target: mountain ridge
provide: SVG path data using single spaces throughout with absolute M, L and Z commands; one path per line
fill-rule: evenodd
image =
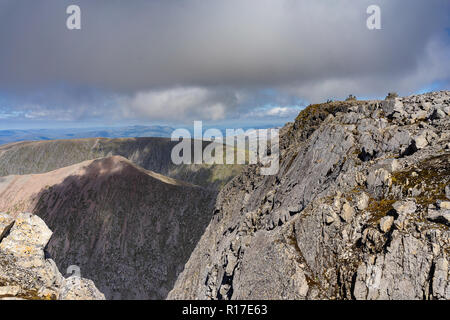
M 450 166 L 450 91 L 444 91 L 383 101 L 358 101 L 336 102 L 310 106 L 299 114 L 295 122 L 284 127 L 280 136 L 280 170 L 278 175 L 262 177 L 258 166 L 249 166 L 221 190 L 216 201 L 214 216 L 167 299 L 421 299 L 450 299 L 448 259 L 450 244 Z
M 215 190 L 219 189 L 224 185 L 242 169 L 242 165 L 210 165 L 204 164 L 198 165 L 194 164 L 174 165 L 171 159 L 171 151 L 178 142 L 167 138 L 120 138 L 116 139 L 100 138 L 78 139 L 31 142 L 21 142 L 0 146 L 0 176 L 29 174 L 47 172 L 88 160 L 116 155 L 125 157 L 137 165 L 160 174 Z M 204 149 L 210 142 L 203 142 Z
M 108 299 L 160 299 L 165 298 L 210 218 L 216 192 L 204 188 L 163 176 L 139 167 L 130 161 L 118 155 L 80 163 L 72 166 L 41 174 L 0 177 L 0 209 L 14 218 L 18 212 L 31 212 L 43 219 L 55 232 L 46 247 L 60 269 L 65 269 L 70 265 L 74 264 L 80 267 L 82 275 L 91 278 Z

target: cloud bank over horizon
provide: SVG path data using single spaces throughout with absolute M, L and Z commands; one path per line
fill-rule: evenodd
M 83 121 L 95 119 L 116 122 L 134 120 L 180 123 L 195 120 L 214 121 L 264 119 L 271 120 L 292 118 L 304 104 L 333 99 L 343 99 L 350 93 L 360 97 L 383 97 L 390 90 L 405 96 L 427 88 L 450 89 L 450 3 L 445 0 L 379 0 L 375 1 L 327 0 L 227 0 L 115 1 L 97 0 L 50 1 L 0 0 L 0 125 L 4 125 L 12 119 L 27 121 Z M 71 4 L 79 4 L 82 14 L 82 29 L 70 31 L 66 27 L 66 7 Z M 367 9 L 372 3 L 381 7 L 382 30 L 366 29 Z

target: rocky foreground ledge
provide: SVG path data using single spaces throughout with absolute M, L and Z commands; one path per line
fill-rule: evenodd
M 27 299 L 58 300 L 105 300 L 104 295 L 97 289 L 92 281 L 76 276 L 64 278 L 58 269 L 54 261 L 46 256 L 45 248 L 52 235 L 52 231 L 47 226 L 38 216 L 27 213 L 19 214 L 16 218 L 4 213 L 0 213 L 0 299 Z

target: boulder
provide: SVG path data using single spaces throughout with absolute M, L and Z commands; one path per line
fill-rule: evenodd
M 355 212 L 352 206 L 347 202 L 345 202 L 342 207 L 340 214 L 341 218 L 346 222 L 350 222 Z
M 59 271 L 54 261 L 46 256 L 45 249 L 52 235 L 52 231 L 47 226 L 42 219 L 37 216 L 30 213 L 21 213 L 12 221 L 12 226 L 9 231 L 0 242 L 0 283 L 3 285 L 0 288 L 0 298 L 41 299 L 51 300 L 60 299 L 70 299 L 76 295 L 81 299 L 87 300 L 104 298 L 92 282 L 85 279 L 81 279 L 80 286 L 69 285 Z M 10 221 L 9 217 L 1 215 L 2 221 Z M 10 226 L 11 222 L 9 222 L 5 225 Z
M 393 208 L 397 213 L 400 216 L 408 215 L 412 214 L 416 211 L 417 207 L 415 201 L 407 200 L 409 201 L 398 201 L 393 204 Z
M 5 235 L 9 232 L 14 223 L 14 219 L 9 215 L 5 213 L 0 212 L 0 241 L 2 240 Z
M 384 233 L 388 232 L 391 228 L 393 224 L 394 220 L 394 217 L 392 216 L 386 216 L 381 219 L 379 224 L 380 230 Z
M 450 210 L 443 209 L 439 210 L 431 208 L 429 208 L 428 211 L 428 217 L 427 215 L 428 220 L 435 222 L 444 224 L 445 225 L 450 226 Z

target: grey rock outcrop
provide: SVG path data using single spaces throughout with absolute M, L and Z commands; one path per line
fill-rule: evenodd
M 45 249 L 52 235 L 51 231 L 43 221 L 38 217 L 29 213 L 22 213 L 13 218 L 0 212 L 0 231 L 3 235 L 0 239 L 0 299 L 19 299 L 68 300 L 105 300 L 104 295 L 97 289 L 92 281 L 86 279 L 72 277 L 65 279 L 59 271 L 54 261 L 46 256 Z
M 218 196 L 213 218 L 169 295 L 168 299 L 450 299 L 449 268 L 450 231 L 446 219 L 446 203 L 450 178 L 450 151 L 446 147 L 450 141 L 450 118 L 447 111 L 450 104 L 450 92 L 445 91 L 382 101 L 350 101 L 313 105 L 301 112 L 294 123 L 286 126 L 280 135 L 280 172 L 275 176 L 260 176 L 258 166 L 251 166 L 225 186 Z
M 428 219 L 431 221 L 440 222 L 448 226 L 450 226 L 450 202 L 448 201 L 445 201 L 441 202 L 437 202 L 436 205 L 430 205 L 428 208 Z

